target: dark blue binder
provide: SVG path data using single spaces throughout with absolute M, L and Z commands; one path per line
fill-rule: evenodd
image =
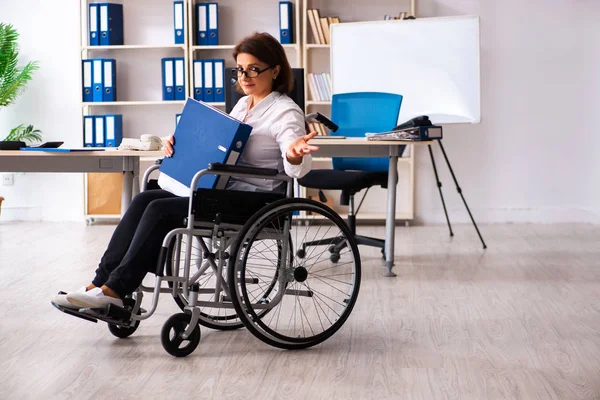
M 95 129 L 94 116 L 90 115 L 86 115 L 88 116 L 84 116 L 83 133 L 83 137 L 84 147 L 94 147 L 95 135 Z
M 188 98 L 174 135 L 175 140 L 173 157 L 165 157 L 160 168 L 161 176 L 158 181 L 162 188 L 181 196 L 188 196 L 190 183 L 196 172 L 207 168 L 209 163 L 219 162 L 224 164 L 235 165 L 248 140 L 252 127 L 233 118 L 227 114 L 207 104 Z M 219 178 L 213 175 L 205 175 L 199 181 L 198 187 L 224 189 L 228 179 L 224 177 Z
M 93 115 L 94 121 L 94 147 L 105 147 L 106 128 L 105 121 L 105 115 Z
M 213 87 L 214 95 L 214 102 L 225 102 L 224 82 L 225 80 L 224 75 L 224 71 L 225 59 L 214 59 L 213 62 L 213 77 L 214 89 Z
M 204 100 L 203 91 L 203 82 L 204 78 L 203 67 L 204 63 L 203 60 L 194 60 L 193 63 L 194 68 L 193 71 L 193 86 L 194 90 L 193 94 L 193 98 L 200 101 Z
M 162 82 L 163 100 L 168 101 L 175 100 L 175 88 L 174 83 L 175 73 L 174 58 L 162 58 Z
M 89 16 L 88 20 L 89 34 L 89 46 L 97 46 L 100 44 L 99 17 L 99 9 L 98 4 L 89 4 Z
M 117 101 L 116 66 L 116 59 L 103 59 L 103 84 L 104 88 L 103 93 L 102 100 L 106 102 L 112 102 Z
M 92 59 L 92 85 L 93 90 L 92 99 L 93 102 L 103 102 L 104 84 L 104 66 L 103 59 L 99 58 L 94 58 L 96 59 Z
M 122 114 L 105 114 L 105 128 L 104 147 L 112 147 L 116 148 L 120 145 L 123 137 L 122 130 Z
M 287 1 L 279 1 L 279 16 L 280 38 L 280 44 L 291 44 L 293 41 L 293 31 L 292 10 L 293 6 L 291 2 Z
M 219 45 L 218 22 L 218 3 L 214 2 L 215 3 L 207 3 L 208 7 L 208 36 L 207 45 Z
M 203 88 L 204 86 L 203 93 L 203 101 L 208 102 L 215 102 L 214 91 L 214 64 L 213 60 L 209 59 L 205 59 L 203 62 Z
M 206 3 L 196 3 L 197 28 L 197 45 L 201 46 L 204 45 L 208 45 L 208 7 Z
M 99 11 L 100 19 L 99 17 L 100 33 L 100 45 L 124 45 L 123 26 L 123 4 L 105 3 L 101 3 L 99 6 Z
M 185 59 L 182 57 L 173 58 L 174 62 L 174 72 L 175 96 L 175 100 L 185 100 L 186 96 L 185 75 Z
M 184 1 L 175 1 L 174 4 L 174 44 L 184 44 Z
M 93 102 L 93 96 L 92 73 L 92 60 L 82 60 L 82 92 L 83 90 L 82 96 L 83 102 Z

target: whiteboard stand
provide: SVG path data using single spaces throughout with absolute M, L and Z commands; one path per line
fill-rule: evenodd
M 457 191 L 460 195 L 474 227 L 479 237 L 483 247 L 485 250 L 487 247 L 475 221 L 469 208 L 465 198 L 459 185 L 444 148 L 441 139 L 435 139 L 439 145 L 447 165 L 455 184 Z M 440 182 L 431 145 L 427 145 L 430 156 L 435 177 L 446 219 L 449 230 L 450 236 L 454 236 L 448 214 L 442 191 L 442 183 Z

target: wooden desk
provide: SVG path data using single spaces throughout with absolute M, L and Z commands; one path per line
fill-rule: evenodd
M 122 172 L 124 177 L 122 191 L 121 212 L 122 216 L 130 204 L 133 196 L 139 192 L 139 185 L 138 181 L 140 157 L 152 157 L 161 158 L 163 155 L 162 151 L 124 151 L 109 150 L 105 151 L 65 152 L 25 151 L 0 151 L 0 172 L 4 172 L 69 173 L 86 173 L 90 172 L 107 173 Z

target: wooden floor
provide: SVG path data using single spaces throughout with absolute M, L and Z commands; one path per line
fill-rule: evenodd
M 62 314 L 49 305 L 51 296 L 59 290 L 71 290 L 89 282 L 114 226 L 86 226 L 82 224 L 24 223 L 0 223 L 0 399 L 172 398 L 307 399 L 600 399 L 600 227 L 591 225 L 490 225 L 481 227 L 489 248 L 483 252 L 471 226 L 455 226 L 456 237 L 449 239 L 445 226 L 397 228 L 396 266 L 397 278 L 384 278 L 378 251 L 362 248 L 363 276 L 361 291 L 355 310 L 343 328 L 325 343 L 306 351 L 283 351 L 267 346 L 243 329 L 233 332 L 218 332 L 203 328 L 200 347 L 186 359 L 174 359 L 160 345 L 160 329 L 165 320 L 178 310 L 169 297 L 163 297 L 157 313 L 142 325 L 130 339 L 115 339 L 103 323 L 94 324 Z M 383 228 L 361 228 L 362 233 L 383 235 Z

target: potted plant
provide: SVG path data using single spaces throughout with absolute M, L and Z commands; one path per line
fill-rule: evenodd
M 38 63 L 34 61 L 29 63 L 22 68 L 17 67 L 18 55 L 18 47 L 17 42 L 19 35 L 12 25 L 8 24 L 0 23 L 0 109 L 13 103 L 24 90 L 26 85 L 32 78 L 32 73 L 39 68 Z M 41 141 L 41 132 L 37 130 L 31 125 L 28 126 L 20 125 L 11 131 L 4 141 L 0 143 L 0 148 L 22 147 L 25 142 L 30 142 Z

